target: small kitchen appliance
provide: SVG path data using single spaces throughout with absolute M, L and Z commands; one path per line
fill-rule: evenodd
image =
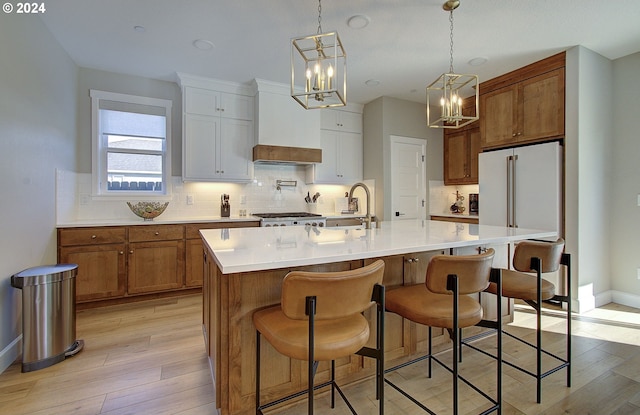
M 472 215 L 478 215 L 479 211 L 479 194 L 475 193 L 470 193 L 469 196 L 469 214 Z

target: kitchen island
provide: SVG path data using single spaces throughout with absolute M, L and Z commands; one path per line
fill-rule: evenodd
M 340 271 L 361 267 L 381 258 L 385 261 L 384 283 L 388 290 L 401 285 L 423 282 L 429 258 L 437 254 L 461 252 L 490 247 L 498 251 L 493 266 L 507 266 L 512 243 L 525 239 L 555 238 L 555 232 L 435 221 L 408 220 L 382 223 L 380 229 L 289 227 L 200 230 L 205 247 L 205 276 L 203 290 L 203 327 L 215 385 L 217 406 L 222 414 L 255 414 L 255 331 L 252 321 L 253 310 L 279 303 L 282 278 L 291 270 L 324 271 Z M 306 380 L 305 363 L 282 356 L 268 345 L 262 349 L 262 387 L 264 400 L 270 400 L 304 388 Z M 387 314 L 385 331 L 385 362 L 394 363 L 426 351 L 428 331 L 393 314 Z M 374 371 L 373 362 L 354 355 L 336 362 L 337 377 L 343 385 L 372 375 Z M 435 348 L 447 348 L 447 337 L 442 333 L 433 338 Z M 316 378 L 319 382 L 328 378 L 328 364 L 324 363 L 319 366 Z M 375 323 L 373 314 L 367 316 Z

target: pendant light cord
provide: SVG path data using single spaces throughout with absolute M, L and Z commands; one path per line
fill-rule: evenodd
M 317 34 L 322 34 L 321 21 L 321 10 L 322 12 L 321 0 L 318 0 L 318 25 Z
M 450 24 L 450 64 L 449 73 L 454 73 L 453 64 L 453 47 L 454 43 L 453 38 L 453 9 L 452 11 L 451 9 L 449 18 Z

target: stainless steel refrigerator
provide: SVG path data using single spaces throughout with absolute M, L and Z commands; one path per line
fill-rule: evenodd
M 547 143 L 479 153 L 479 224 L 547 230 L 555 230 L 561 237 L 563 228 L 562 147 L 558 142 Z

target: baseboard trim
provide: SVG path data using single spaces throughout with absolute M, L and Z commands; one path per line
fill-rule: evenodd
M 611 295 L 611 302 L 618 304 L 636 308 L 640 309 L 640 296 L 623 292 L 613 290 L 610 291 Z
M 0 374 L 4 372 L 9 366 L 15 362 L 16 358 L 20 355 L 20 351 L 22 340 L 22 334 L 21 334 L 15 339 L 0 352 Z

